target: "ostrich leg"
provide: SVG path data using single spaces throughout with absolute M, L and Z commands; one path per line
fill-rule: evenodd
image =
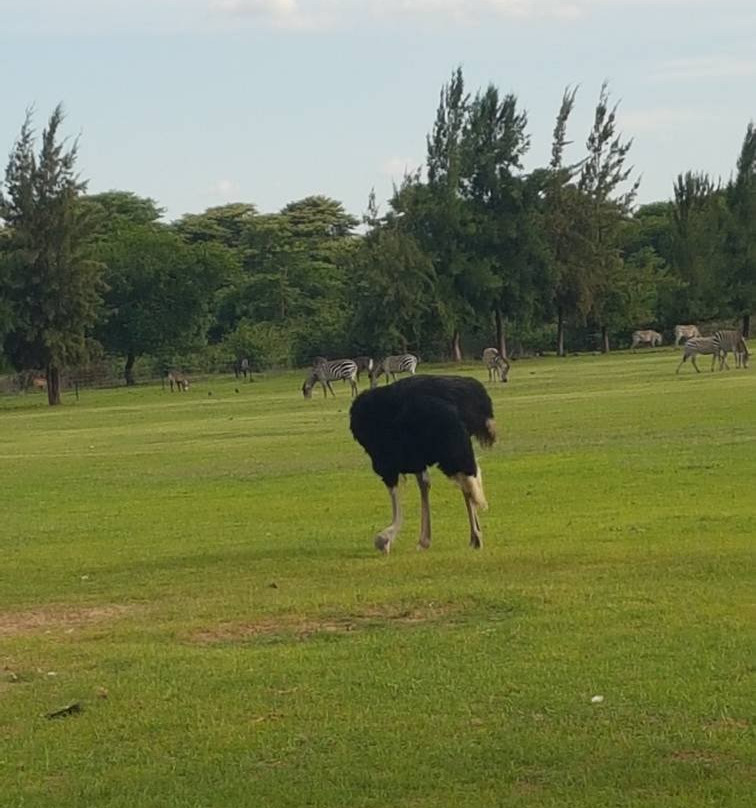
M 482 546 L 482 530 L 477 515 L 477 510 L 472 498 L 469 493 L 463 491 L 464 498 L 470 526 L 470 546 L 479 550 Z
M 421 519 L 419 543 L 420 548 L 427 549 L 431 543 L 431 522 L 429 502 L 429 493 L 431 486 L 428 470 L 415 474 L 419 488 L 421 499 Z
M 402 517 L 398 494 L 398 485 L 389 486 L 389 494 L 391 499 L 392 509 L 392 523 L 378 534 L 374 541 L 375 548 L 387 555 L 390 550 L 391 544 L 398 534 L 401 528 L 402 522 Z

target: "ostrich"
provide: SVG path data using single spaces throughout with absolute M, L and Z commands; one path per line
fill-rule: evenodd
M 388 488 L 392 506 L 392 523 L 377 535 L 374 542 L 377 549 L 387 554 L 401 527 L 402 517 L 398 494 L 398 475 L 413 473 L 416 477 L 421 495 L 421 520 L 419 547 L 428 548 L 431 542 L 431 525 L 429 503 L 430 480 L 427 467 L 437 464 L 445 475 L 455 481 L 462 491 L 470 525 L 470 546 L 481 548 L 483 536 L 475 509 L 487 507 L 483 491 L 481 473 L 476 461 L 471 442 L 472 435 L 483 445 L 493 445 L 496 435 L 491 399 L 480 382 L 472 378 L 424 375 L 406 378 L 391 385 L 364 391 L 353 402 L 350 414 L 350 426 L 354 437 L 371 458 L 373 468 Z

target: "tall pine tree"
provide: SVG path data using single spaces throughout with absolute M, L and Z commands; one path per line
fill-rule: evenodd
M 5 189 L 0 195 L 0 216 L 7 228 L 5 243 L 6 280 L 1 294 L 12 318 L 12 326 L 4 341 L 5 352 L 17 369 L 45 368 L 49 405 L 60 404 L 61 369 L 85 358 L 87 353 L 87 337 L 96 320 L 101 300 L 101 266 L 88 257 L 88 240 L 93 228 L 91 214 L 77 200 L 87 185 L 75 172 L 77 150 L 75 142 L 69 149 L 58 137 L 64 115 L 60 104 L 54 110 L 42 135 L 40 152 L 36 154 L 31 112 L 27 113 L 18 138 L 11 152 L 5 175 Z

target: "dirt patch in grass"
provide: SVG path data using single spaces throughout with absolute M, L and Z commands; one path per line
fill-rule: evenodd
M 744 719 L 728 717 L 723 717 L 704 725 L 704 729 L 711 731 L 742 731 L 746 730 L 750 727 L 748 720 Z
M 74 607 L 63 605 L 49 605 L 39 609 L 15 612 L 0 612 L 0 636 L 14 636 L 37 633 L 66 632 L 119 618 L 133 611 L 135 607 L 121 604 L 108 604 L 92 607 Z
M 699 750 L 693 749 L 691 750 L 681 750 L 673 752 L 669 757 L 674 761 L 697 764 L 708 765 L 715 765 L 725 762 L 726 758 L 722 755 L 708 750 Z
M 265 618 L 252 622 L 228 623 L 194 632 L 189 638 L 192 643 L 211 644 L 243 641 L 260 637 L 289 636 L 302 639 L 319 634 L 339 634 L 388 626 L 408 626 L 445 621 L 462 612 L 462 607 L 454 604 L 426 604 L 412 607 L 375 606 L 362 609 L 357 613 L 340 615 L 315 616 L 287 615 Z

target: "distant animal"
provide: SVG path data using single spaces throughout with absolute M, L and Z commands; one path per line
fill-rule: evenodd
M 741 341 L 737 351 L 736 352 L 736 367 L 747 369 L 750 353 L 745 338 L 741 337 Z
M 679 345 L 680 341 L 684 339 L 696 338 L 701 336 L 700 332 L 697 326 L 692 324 L 687 325 L 676 325 L 674 329 L 675 339 L 675 346 Z
M 357 365 L 352 359 L 343 359 L 329 361 L 322 357 L 317 357 L 313 365 L 310 373 L 305 380 L 302 389 L 304 397 L 308 399 L 312 397 L 312 390 L 316 383 L 321 384 L 325 398 L 329 390 L 332 396 L 336 397 L 330 382 L 337 380 L 347 380 L 350 384 L 353 398 L 358 392 L 356 380 L 357 372 Z
M 350 425 L 353 436 L 371 458 L 372 468 L 388 488 L 392 509 L 392 522 L 374 538 L 375 548 L 387 554 L 401 527 L 402 516 L 398 493 L 399 475 L 414 474 L 419 487 L 421 500 L 420 547 L 427 548 L 431 542 L 431 525 L 429 499 L 430 483 L 428 468 L 437 464 L 445 475 L 456 482 L 463 494 L 470 527 L 470 546 L 480 548 L 482 544 L 482 533 L 476 509 L 487 507 L 482 484 L 482 476 L 473 451 L 471 435 L 486 447 L 492 445 L 496 437 L 492 402 L 482 383 L 474 378 L 424 375 L 403 379 L 393 384 L 364 391 L 353 402 L 350 412 Z
M 712 336 L 714 343 L 717 348 L 720 361 L 720 371 L 723 367 L 730 368 L 726 361 L 728 352 L 732 352 L 735 358 L 736 368 L 747 368 L 749 355 L 748 347 L 742 334 L 739 330 L 718 330 Z
M 507 358 L 501 354 L 497 348 L 491 347 L 484 349 L 482 356 L 483 362 L 488 371 L 488 377 L 489 381 L 496 381 L 498 377 L 501 382 L 508 382 L 508 373 L 510 369 L 510 364 Z
M 680 368 L 689 358 L 696 371 L 700 373 L 696 360 L 696 355 L 712 355 L 712 361 L 711 370 L 714 371 L 714 365 L 719 355 L 719 345 L 715 343 L 713 337 L 699 337 L 689 339 L 684 343 L 683 355 L 681 360 L 677 367 L 676 373 L 679 373 Z
M 662 344 L 662 336 L 658 331 L 650 330 L 638 330 L 633 332 L 632 337 L 632 351 L 640 344 L 647 344 L 653 347 Z
M 248 358 L 244 357 L 245 358 L 237 358 L 234 363 L 233 369 L 234 369 L 235 378 L 245 377 L 245 380 L 250 372 L 250 364 Z
M 167 375 L 171 392 L 173 392 L 174 388 L 179 392 L 188 391 L 189 387 L 189 382 L 187 378 L 183 373 L 176 371 L 170 371 Z
M 408 373 L 414 376 L 419 360 L 417 356 L 409 353 L 398 355 L 393 355 L 385 357 L 374 365 L 371 375 L 371 387 L 376 387 L 381 376 L 385 374 L 387 383 L 394 379 L 395 382 L 397 373 Z
M 45 377 L 41 376 L 34 376 L 31 380 L 31 384 L 32 388 L 38 390 L 42 391 L 46 391 L 47 387 L 47 381 Z
M 369 378 L 373 370 L 374 362 L 372 357 L 361 355 L 353 358 L 357 366 L 357 380 L 359 383 L 361 372 L 367 371 Z

